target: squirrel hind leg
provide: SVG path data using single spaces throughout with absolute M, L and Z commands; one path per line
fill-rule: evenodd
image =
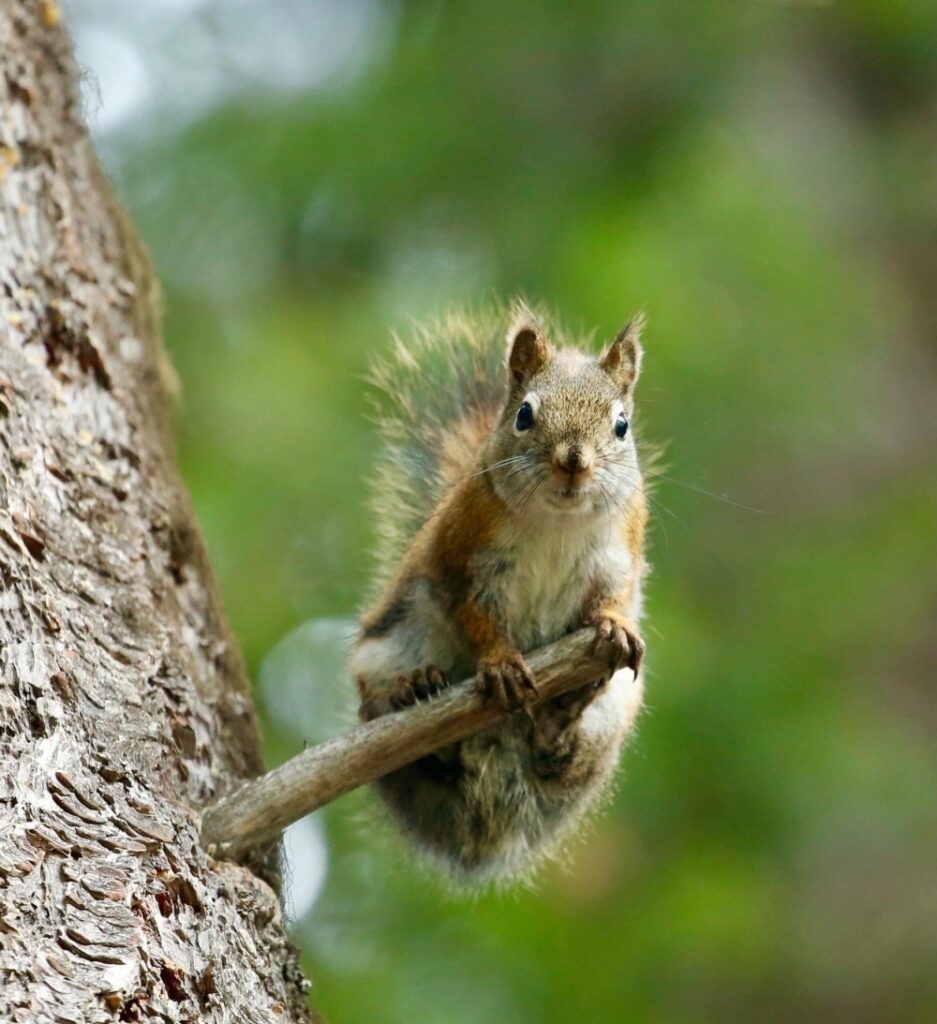
M 355 679 L 360 699 L 359 716 L 364 722 L 434 697 L 449 685 L 448 675 L 435 663 L 429 663 L 434 654 L 423 649 L 402 623 L 396 623 L 388 629 L 364 631 L 355 644 L 350 659 L 350 669 Z
M 407 673 L 399 673 L 391 686 L 383 688 L 378 694 L 370 694 L 365 683 L 359 679 L 359 689 L 362 694 L 360 717 L 365 721 L 427 701 L 438 695 L 450 685 L 447 675 L 434 665 L 428 665 Z
M 576 737 L 576 727 L 585 711 L 606 688 L 611 677 L 610 673 L 601 678 L 543 703 L 534 711 L 531 735 L 531 751 L 534 770 L 537 775 L 554 775 L 561 771 L 574 752 Z
M 623 741 L 632 730 L 643 701 L 643 681 L 640 675 L 635 679 L 630 669 L 624 669 L 547 702 L 536 709 L 530 732 L 531 761 L 534 773 L 548 787 L 555 783 L 568 787 L 590 787 L 590 779 L 600 780 L 608 775 L 616 763 Z

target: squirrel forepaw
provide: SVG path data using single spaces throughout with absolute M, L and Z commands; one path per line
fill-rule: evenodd
M 512 651 L 497 657 L 480 659 L 477 665 L 476 688 L 486 702 L 491 702 L 508 711 L 529 708 L 537 698 L 539 692 L 534 676 L 519 651 Z
M 592 620 L 595 630 L 595 636 L 590 653 L 607 655 L 612 671 L 626 667 L 631 669 L 636 678 L 640 668 L 646 648 L 645 642 L 632 628 L 629 622 L 621 616 L 610 614 L 598 615 Z

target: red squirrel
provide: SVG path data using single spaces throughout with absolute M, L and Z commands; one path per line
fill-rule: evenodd
M 514 713 L 476 735 L 385 776 L 376 787 L 395 817 L 419 845 L 463 880 L 502 881 L 525 875 L 557 848 L 606 788 L 642 704 L 644 643 L 640 635 L 647 507 L 631 422 L 642 357 L 640 316 L 632 320 L 598 356 L 588 354 L 524 305 L 518 304 L 509 323 L 506 352 L 501 340 L 508 318 L 450 315 L 377 364 L 374 375 L 389 405 L 379 420 L 383 437 L 374 502 L 380 528 L 379 597 L 361 619 L 351 661 L 364 721 L 433 697 L 453 681 L 473 675 L 482 697 Z M 611 667 L 599 680 L 539 704 L 536 682 L 522 655 L 585 625 L 592 626 Z

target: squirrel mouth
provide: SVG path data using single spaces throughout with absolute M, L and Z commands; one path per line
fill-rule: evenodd
M 567 487 L 553 489 L 550 494 L 554 503 L 560 506 L 567 506 L 579 504 L 585 498 L 585 490 L 580 486 L 565 486 Z

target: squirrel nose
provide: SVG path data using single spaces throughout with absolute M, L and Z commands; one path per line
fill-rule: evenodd
M 588 472 L 591 468 L 593 461 L 593 453 L 591 448 L 575 444 L 569 444 L 564 442 L 555 446 L 552 461 L 554 468 L 562 473 L 572 476 Z

